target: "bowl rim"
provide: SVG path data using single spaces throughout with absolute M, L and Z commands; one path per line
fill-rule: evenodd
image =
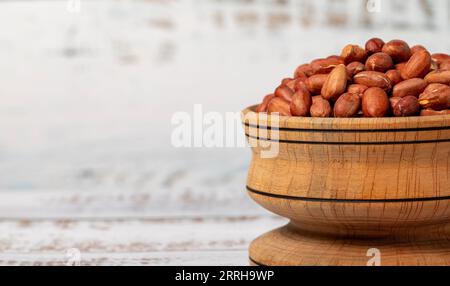
M 242 123 L 247 126 L 260 128 L 269 127 L 275 127 L 286 130 L 293 129 L 309 129 L 328 130 L 332 131 L 339 130 L 361 130 L 368 131 L 400 129 L 417 131 L 426 130 L 450 130 L 450 115 L 419 116 L 403 117 L 391 117 L 369 118 L 360 117 L 356 118 L 338 118 L 330 117 L 326 118 L 308 117 L 284 116 L 277 116 L 264 113 L 257 113 L 255 110 L 258 105 L 252 105 L 242 110 Z

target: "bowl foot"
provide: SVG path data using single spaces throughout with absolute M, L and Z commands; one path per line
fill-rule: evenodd
M 292 227 L 289 225 L 273 230 L 255 239 L 249 247 L 249 253 L 250 265 L 283 266 L 305 266 L 309 265 L 328 266 L 342 265 L 367 266 L 394 266 L 409 265 L 413 266 L 424 265 L 450 265 L 450 240 L 445 236 L 441 239 L 436 239 L 421 241 L 397 241 L 390 239 L 365 239 L 339 238 L 306 233 Z

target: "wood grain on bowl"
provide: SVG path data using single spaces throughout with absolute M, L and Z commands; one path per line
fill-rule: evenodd
M 250 256 L 256 264 L 271 265 L 365 265 L 370 258 L 366 256 L 367 249 L 379 248 L 385 265 L 450 265 L 450 170 L 450 116 L 411 117 L 403 118 L 325 118 L 277 117 L 253 112 L 254 106 L 243 111 L 244 126 L 247 137 L 258 142 L 270 141 L 278 145 L 278 154 L 268 159 L 261 155 L 264 148 L 258 145 L 252 145 L 253 157 L 248 173 L 247 188 L 249 195 L 260 205 L 272 212 L 292 220 L 288 225 L 259 237 L 250 245 Z

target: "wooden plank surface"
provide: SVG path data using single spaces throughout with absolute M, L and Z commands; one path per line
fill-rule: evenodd
M 253 217 L 182 218 L 160 219 L 80 219 L 76 220 L 62 219 L 22 219 L 14 220 L 10 219 L 0 221 L 0 265 L 61 265 L 68 262 L 67 252 L 71 249 L 77 249 L 80 254 L 80 265 L 247 265 L 247 248 L 250 241 L 259 235 L 275 227 L 283 225 L 286 221 L 280 218 L 270 216 L 262 217 Z
M 248 265 L 248 254 L 247 250 L 215 250 L 201 251 L 193 250 L 191 251 L 140 252 L 139 253 L 133 252 L 115 253 L 111 252 L 101 253 L 91 253 L 81 254 L 80 266 L 175 266 L 200 266 L 204 265 L 209 266 L 244 266 Z M 54 253 L 50 254 L 46 253 L 10 254 L 1 254 L 0 261 L 0 265 L 13 266 L 56 266 L 67 265 L 68 260 L 64 253 Z

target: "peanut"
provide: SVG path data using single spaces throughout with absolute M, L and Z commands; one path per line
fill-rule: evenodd
M 424 46 L 420 45 L 415 45 L 410 48 L 412 54 L 413 54 L 419 51 L 427 51 L 427 50 Z
M 431 58 L 439 65 L 443 63 L 444 62 L 450 61 L 450 55 L 443 53 L 435 53 L 431 55 Z
M 435 83 L 450 84 L 450 70 L 435 70 L 437 71 L 433 71 L 427 74 L 425 77 L 426 82 L 431 83 Z
M 303 74 L 304 75 L 308 77 L 312 75 L 313 75 L 313 70 L 310 64 L 302 64 L 297 67 L 294 73 L 294 78 L 296 78 Z
M 439 69 L 442 70 L 450 71 L 450 61 L 445 61 L 447 62 L 443 62 L 439 65 Z
M 306 87 L 301 87 L 298 91 L 293 94 L 292 100 L 290 104 L 290 111 L 292 115 L 297 116 L 309 116 L 310 112 L 310 108 L 312 103 L 312 99 L 310 94 Z
M 414 96 L 406 96 L 401 98 L 400 99 L 399 97 L 397 101 L 391 101 L 393 114 L 398 117 L 411 116 L 417 115 L 420 110 L 420 106 L 416 97 Z
M 269 94 L 265 96 L 261 104 L 259 104 L 256 110 L 256 112 L 267 112 L 267 108 L 269 103 L 275 96 L 274 94 Z
M 390 70 L 388 70 L 385 74 L 389 79 L 390 80 L 392 85 L 394 86 L 403 80 L 399 71 L 394 69 Z
M 427 86 L 427 82 L 423 79 L 419 78 L 415 78 L 407 80 L 401 82 L 394 86 L 392 94 L 393 97 L 402 97 L 411 96 L 418 97 L 424 90 Z
M 413 54 L 407 62 L 404 67 L 401 71 L 402 78 L 406 80 L 406 79 L 417 78 L 422 78 L 429 72 L 431 64 L 431 57 L 428 51 L 419 51 Z
M 288 102 L 291 102 L 292 98 L 292 96 L 294 93 L 294 91 L 290 88 L 284 85 L 281 85 L 275 89 L 274 94 L 275 96 L 279 97 Z
M 365 61 L 367 55 L 365 49 L 357 45 L 353 45 L 349 44 L 343 48 L 342 53 L 341 51 L 341 56 L 346 64 L 356 61 L 362 62 Z
M 312 104 L 310 109 L 310 113 L 312 117 L 329 117 L 331 114 L 331 107 L 330 103 L 319 95 L 320 96 L 314 96 L 312 99 Z
M 391 83 L 389 79 L 384 73 L 373 71 L 364 71 L 355 75 L 353 79 L 355 84 L 356 83 L 365 85 L 369 87 L 377 87 L 381 88 L 386 91 L 388 91 L 392 88 Z
M 365 66 L 363 63 L 355 61 L 356 62 L 353 62 L 349 63 L 346 67 L 348 77 L 352 78 L 355 75 L 360 72 L 365 70 Z
M 270 114 L 274 113 L 278 113 L 279 115 L 286 116 L 291 116 L 290 107 L 290 106 L 289 102 L 286 101 L 279 97 L 273 97 L 268 104 L 267 110 Z
M 328 76 L 321 90 L 321 94 L 325 99 L 329 100 L 333 99 L 334 100 L 345 91 L 347 82 L 347 72 L 345 66 L 341 64 L 334 68 Z
M 328 76 L 328 74 L 316 74 L 318 75 L 314 75 L 305 80 L 306 87 L 307 87 L 309 91 L 313 94 L 320 94 L 323 86 Z
M 337 65 L 342 64 L 344 63 L 342 59 L 332 58 L 329 58 L 325 59 L 317 59 L 312 61 L 310 65 L 311 66 L 313 75 L 316 74 L 327 74 L 333 70 Z
M 367 86 L 360 84 L 352 84 L 348 86 L 347 91 L 349 93 L 357 94 L 357 96 L 358 94 L 361 98 L 363 94 L 368 88 Z
M 420 94 L 419 99 L 419 103 L 422 107 L 426 109 L 430 108 L 438 111 L 450 108 L 450 86 L 438 83 L 432 83 L 426 87 L 422 94 Z
M 360 109 L 361 101 L 360 96 L 356 94 L 349 93 L 345 93 L 340 96 L 337 100 L 334 106 L 334 116 L 337 117 L 353 117 L 357 115 Z
M 389 110 L 390 104 L 388 97 L 385 91 L 378 87 L 369 87 L 364 93 L 362 100 L 362 110 L 365 117 L 382 117 L 386 116 Z
M 371 38 L 366 42 L 365 47 L 366 52 L 368 55 L 376 53 L 381 52 L 382 48 L 384 45 L 385 44 L 383 40 L 379 38 Z
M 365 69 L 369 71 L 373 71 L 384 72 L 392 68 L 393 68 L 393 62 L 391 58 L 388 54 L 381 52 L 372 55 L 368 58 L 365 65 Z
M 387 43 L 383 46 L 382 51 L 383 52 L 389 55 L 393 60 L 395 62 L 399 63 L 407 61 L 411 56 L 411 51 L 407 43 L 401 40 L 392 40 Z

